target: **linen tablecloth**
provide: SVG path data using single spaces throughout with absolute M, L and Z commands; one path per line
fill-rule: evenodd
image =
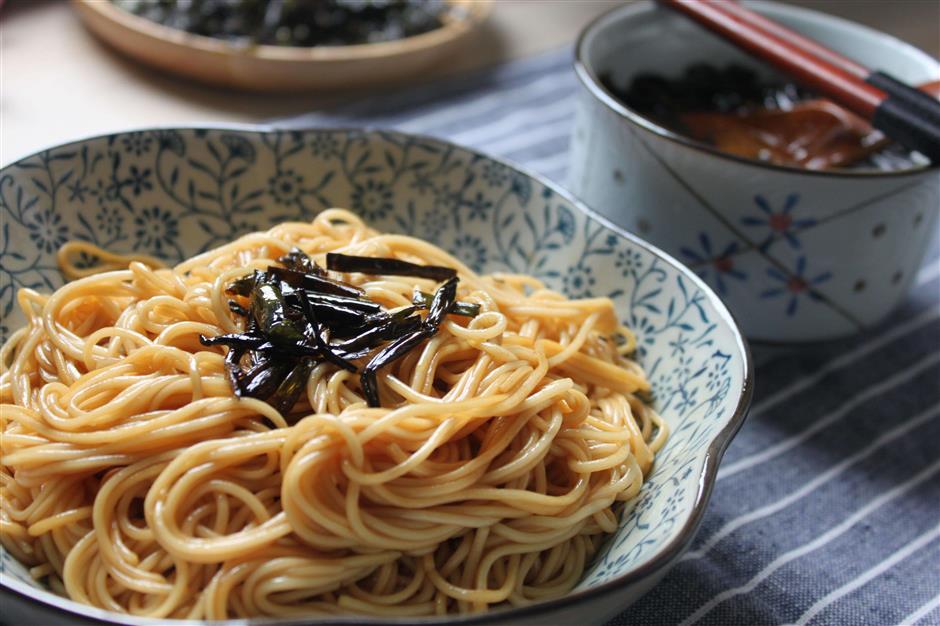
M 611 626 L 666 624 L 940 624 L 940 261 L 934 245 L 905 305 L 883 326 L 854 339 L 791 349 L 753 346 L 757 366 L 756 391 L 751 414 L 725 455 L 703 525 L 689 552 L 656 588 L 611 622 Z M 577 86 L 570 47 L 478 73 L 354 102 L 327 114 L 313 114 L 276 122 L 279 126 L 373 126 L 431 135 L 461 143 L 516 162 L 564 185 Z

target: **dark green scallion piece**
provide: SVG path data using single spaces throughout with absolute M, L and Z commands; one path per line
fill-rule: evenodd
M 289 252 L 278 259 L 278 262 L 288 269 L 300 273 L 308 273 L 322 276 L 326 273 L 320 267 L 315 264 L 309 256 L 297 247 L 292 247 Z
M 312 370 L 318 363 L 328 362 L 353 373 L 358 369 L 352 361 L 374 355 L 361 372 L 362 389 L 370 406 L 379 406 L 376 371 L 401 358 L 437 332 L 447 314 L 474 316 L 480 312 L 479 305 L 456 302 L 458 279 L 453 269 L 435 266 L 422 266 L 398 260 L 330 254 L 327 258 L 328 267 L 336 271 L 415 276 L 443 281 L 433 296 L 416 289 L 413 305 L 391 313 L 379 303 L 369 300 L 359 288 L 329 278 L 308 256 L 298 249 L 293 249 L 279 260 L 285 267 L 272 266 L 265 271 L 255 271 L 234 281 L 226 290 L 231 294 L 248 298 L 249 307 L 236 300 L 229 301 L 230 311 L 245 318 L 245 332 L 199 338 L 205 346 L 226 346 L 225 365 L 227 378 L 237 396 L 263 399 L 283 414 L 291 410 L 302 392 Z M 420 309 L 428 309 L 424 319 L 416 313 Z
M 363 370 L 360 376 L 360 383 L 367 400 L 368 405 L 372 407 L 380 407 L 380 401 L 376 373 L 379 369 L 404 356 L 421 343 L 435 334 L 447 313 L 456 301 L 456 294 L 458 279 L 454 276 L 446 281 L 436 292 L 430 305 L 428 315 L 420 328 L 393 341 L 372 358 Z
M 264 361 L 247 372 L 241 380 L 240 395 L 236 388 L 236 395 L 261 399 L 267 399 L 275 392 L 285 376 L 290 370 L 290 364 L 282 363 L 273 363 L 269 361 Z
M 303 341 L 304 335 L 287 316 L 285 299 L 278 281 L 265 278 L 264 281 L 260 281 L 251 295 L 251 314 L 254 320 L 263 333 L 276 345 L 289 346 Z
M 377 407 L 381 406 L 380 402 L 376 372 L 381 368 L 404 356 L 434 334 L 434 330 L 423 325 L 421 328 L 397 339 L 386 346 L 373 357 L 363 370 L 360 376 L 361 387 L 370 407 Z
M 326 259 L 327 269 L 335 271 L 350 273 L 350 272 L 378 275 L 395 275 L 417 277 L 440 281 L 447 280 L 456 277 L 457 273 L 454 269 L 440 266 L 426 265 L 420 265 L 396 259 L 386 258 L 355 256 L 335 253 L 328 253 Z
M 282 380 L 275 391 L 267 401 L 284 416 L 294 406 L 305 387 L 314 366 L 314 360 L 305 358 L 295 365 Z
M 259 271 L 255 271 L 240 278 L 232 282 L 227 288 L 226 292 L 233 295 L 250 296 L 255 288 L 256 284 L 262 279 L 263 274 Z
M 474 317 L 478 315 L 480 311 L 480 305 L 471 303 L 460 302 L 456 302 L 447 313 L 467 317 Z M 430 307 L 434 296 L 425 292 L 415 289 L 412 302 L 415 306 L 426 309 Z
M 388 320 L 383 323 L 373 326 L 357 336 L 343 342 L 332 344 L 333 348 L 346 359 L 353 360 L 366 356 L 381 342 L 395 339 L 403 335 L 408 334 L 418 329 L 422 323 L 421 316 L 413 315 L 417 307 L 408 307 L 390 315 Z
M 429 312 L 424 324 L 436 331 L 448 312 L 456 302 L 457 278 L 453 277 L 445 282 L 435 293 L 429 308 Z
M 357 368 L 339 354 L 334 351 L 328 343 L 324 340 L 321 326 L 314 308 L 306 298 L 302 298 L 302 302 L 304 307 L 304 314 L 309 325 L 307 336 L 314 341 L 322 357 L 326 360 L 348 371 L 355 372 Z
M 267 340 L 262 336 L 250 333 L 233 333 L 231 334 L 219 335 L 215 337 L 210 337 L 200 336 L 200 340 L 201 344 L 207 346 L 224 345 L 231 348 L 236 348 L 244 350 L 251 349 L 257 349 Z
M 290 268 L 282 268 L 273 266 L 268 269 L 268 273 L 276 277 L 295 288 L 302 288 L 310 291 L 356 299 L 361 299 L 365 293 L 359 288 L 347 283 L 309 272 L 303 272 Z

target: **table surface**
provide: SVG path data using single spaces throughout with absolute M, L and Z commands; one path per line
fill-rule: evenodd
M 0 12 L 0 164 L 6 164 L 45 147 L 104 132 L 160 125 L 186 125 L 205 122 L 250 123 L 314 111 L 336 101 L 337 94 L 312 93 L 276 96 L 243 93 L 200 85 L 154 71 L 123 58 L 89 35 L 66 0 L 7 0 Z M 422 78 L 426 81 L 522 57 L 572 42 L 580 28 L 595 16 L 620 3 L 609 0 L 497 0 L 490 20 L 463 54 Z M 877 27 L 937 54 L 940 50 L 940 3 L 936 0 L 798 0 L 792 3 L 827 11 Z M 344 98 L 357 96 L 346 92 Z

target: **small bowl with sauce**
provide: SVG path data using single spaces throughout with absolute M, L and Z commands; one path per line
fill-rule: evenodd
M 812 341 L 847 336 L 878 324 L 902 301 L 923 260 L 940 212 L 940 167 L 872 132 L 863 121 L 828 103 L 681 16 L 647 1 L 616 8 L 588 26 L 578 40 L 575 67 L 581 83 L 572 147 L 570 186 L 587 204 L 621 226 L 655 243 L 697 272 L 723 297 L 751 339 L 780 342 Z M 768 2 L 749 2 L 747 6 L 872 68 L 885 70 L 914 85 L 940 79 L 940 64 L 930 56 L 881 32 L 817 12 Z

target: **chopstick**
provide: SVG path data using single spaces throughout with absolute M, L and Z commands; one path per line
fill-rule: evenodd
M 808 53 L 826 61 L 840 68 L 848 73 L 864 79 L 871 73 L 867 68 L 837 52 L 828 48 L 809 38 L 802 35 L 743 6 L 737 2 L 730 1 L 715 4 L 717 9 L 731 16 L 738 21 L 750 25 L 768 35 L 780 39 L 787 40 L 793 45 Z
M 935 162 L 940 162 L 940 102 L 918 90 L 879 72 L 873 72 L 833 51 L 768 19 L 758 15 L 738 4 L 727 0 L 659 0 L 660 4 L 674 9 L 751 54 L 767 61 L 808 87 L 828 97 L 871 122 L 873 126 L 908 148 L 919 151 Z M 864 77 L 879 75 L 879 87 L 866 82 Z
M 929 103 L 934 96 L 919 89 L 912 90 L 892 76 L 880 71 L 873 71 L 845 56 L 818 43 L 798 33 L 743 6 L 737 1 L 728 1 L 717 5 L 718 9 L 723 11 L 738 21 L 748 24 L 772 37 L 789 41 L 793 45 L 862 79 L 869 84 L 889 94 L 902 99 L 910 99 L 918 105 Z

